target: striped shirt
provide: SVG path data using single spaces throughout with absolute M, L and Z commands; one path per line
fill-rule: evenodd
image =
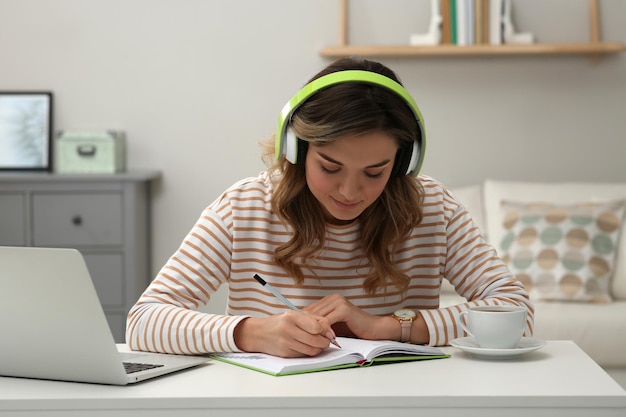
M 130 311 L 127 320 L 126 341 L 132 349 L 171 353 L 238 352 L 233 335 L 235 326 L 247 316 L 261 317 L 285 312 L 287 308 L 252 277 L 256 272 L 300 308 L 328 295 L 338 292 L 366 312 L 375 315 L 389 315 L 402 306 L 419 311 L 425 320 L 430 333 L 430 345 L 446 345 L 450 340 L 465 335 L 459 324 L 459 314 L 470 306 L 507 304 L 524 305 L 529 310 L 526 335 L 532 334 L 533 308 L 523 287 L 514 277 L 490 245 L 486 243 L 467 211 L 442 184 L 427 176 L 419 176 L 425 190 L 423 222 L 415 228 L 396 254 L 394 260 L 410 278 L 408 290 L 402 295 L 392 287 L 372 295 L 364 292 L 363 283 L 368 275 L 368 261 L 360 247 L 358 222 L 343 226 L 328 225 L 323 250 L 303 268 L 305 278 L 302 284 L 298 284 L 272 261 L 275 248 L 288 240 L 292 232 L 271 209 L 273 185 L 266 171 L 257 177 L 242 180 L 227 190 L 203 212 L 178 249 L 164 266 Z M 222 315 L 197 311 L 221 285 L 228 285 L 227 311 Z M 442 279 L 447 279 L 469 302 L 458 306 L 438 308 Z

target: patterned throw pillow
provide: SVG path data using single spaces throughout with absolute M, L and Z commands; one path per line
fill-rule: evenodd
M 502 201 L 502 207 L 504 215 L 502 239 L 499 252 L 511 270 L 524 285 L 529 292 L 532 299 L 539 300 L 580 301 L 591 302 L 610 302 L 610 280 L 613 274 L 618 240 L 625 208 L 625 201 L 602 203 L 584 203 L 564 206 L 545 203 L 523 203 Z

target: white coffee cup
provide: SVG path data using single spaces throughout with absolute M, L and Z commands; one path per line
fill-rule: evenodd
M 525 307 L 517 306 L 500 306 L 474 306 L 465 311 L 460 314 L 460 325 L 468 334 L 474 338 L 479 347 L 491 349 L 511 349 L 517 346 L 521 338 L 526 326 L 527 311 Z

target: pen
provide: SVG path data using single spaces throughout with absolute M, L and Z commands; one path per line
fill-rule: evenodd
M 302 311 L 287 299 L 279 292 L 262 278 L 257 274 L 255 274 L 254 277 L 259 283 L 271 292 L 284 304 L 291 309 L 298 312 L 303 313 Z M 340 348 L 341 347 L 336 340 L 335 337 L 330 338 L 330 342 L 334 345 Z

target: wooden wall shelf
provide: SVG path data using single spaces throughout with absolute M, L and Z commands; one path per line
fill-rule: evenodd
M 374 45 L 370 46 L 362 45 L 327 46 L 320 50 L 320 55 L 327 57 L 340 57 L 352 55 L 357 55 L 365 57 L 380 57 L 389 56 L 400 57 L 423 56 L 475 56 L 498 55 L 547 55 L 606 54 L 622 52 L 626 50 L 626 46 L 618 42 L 600 42 L 596 43 L 566 43 L 544 44 L 514 45 L 470 45 L 466 46 L 446 45 L 425 46 L 391 45 Z
M 366 57 L 373 57 L 460 56 L 491 56 L 534 55 L 588 55 L 595 57 L 606 54 L 618 53 L 626 51 L 626 46 L 620 42 L 601 42 L 600 37 L 599 6 L 597 0 L 589 0 L 590 20 L 590 42 L 576 43 L 538 43 L 522 45 L 517 44 L 489 45 L 485 44 L 461 46 L 448 44 L 443 44 L 428 46 L 394 45 L 348 45 L 348 0 L 340 0 L 339 37 L 338 45 L 323 47 L 320 51 L 320 55 L 326 57 L 341 57 L 355 55 Z

